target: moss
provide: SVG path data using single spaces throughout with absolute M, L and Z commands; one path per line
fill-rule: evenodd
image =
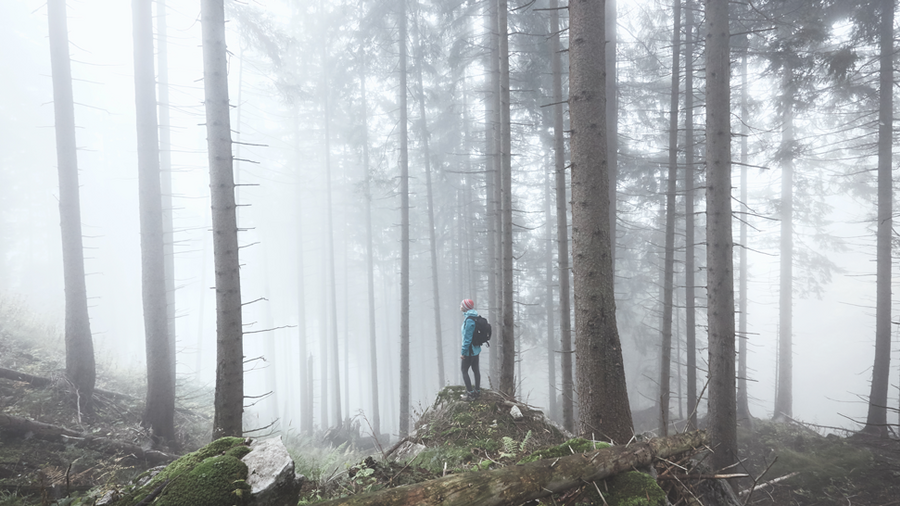
M 580 438 L 573 438 L 560 445 L 535 452 L 519 461 L 520 464 L 543 459 L 564 457 L 576 453 L 582 453 L 596 449 L 610 448 L 609 444 L 601 442 L 596 442 Z
M 153 504 L 161 506 L 166 505 L 220 505 L 241 504 L 249 500 L 249 488 L 244 481 L 247 477 L 247 466 L 239 459 L 250 451 L 243 438 L 227 437 L 219 439 L 196 451 L 183 456 L 171 463 L 148 482 L 124 494 L 122 498 L 115 502 L 115 506 L 131 506 L 141 501 L 164 483 L 168 482 Z M 189 496 L 190 500 L 181 500 L 185 493 L 180 491 L 186 487 L 197 496 Z M 210 497 L 209 501 L 198 500 L 197 497 L 205 498 Z
M 154 504 L 158 506 L 197 506 L 240 505 L 249 504 L 250 496 L 250 487 L 246 482 L 248 471 L 246 465 L 239 459 L 229 455 L 222 455 L 209 458 L 198 464 L 186 473 L 174 478 Z
M 625 473 L 621 473 L 607 480 L 606 484 L 609 493 L 604 495 L 609 506 L 666 506 L 666 494 L 658 485 L 655 479 L 645 473 L 630 471 Z

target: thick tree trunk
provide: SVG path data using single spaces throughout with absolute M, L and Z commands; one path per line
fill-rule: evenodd
M 243 391 L 243 354 L 242 311 L 239 265 L 231 132 L 230 125 L 230 106 L 228 98 L 224 8 L 224 0 L 202 0 L 201 5 L 201 19 L 203 38 L 205 100 L 213 232 L 213 243 L 215 267 L 217 346 L 217 358 L 213 438 L 242 435 Z
M 551 0 L 551 14 L 550 37 L 553 97 L 554 133 L 554 155 L 556 198 L 557 244 L 559 291 L 561 374 L 561 391 L 563 407 L 563 425 L 566 430 L 574 433 L 574 408 L 573 359 L 571 335 L 568 228 L 564 128 L 564 115 L 562 93 L 562 50 L 560 40 L 560 30 L 558 0 Z
M 735 396 L 735 346 L 731 194 L 730 68 L 728 0 L 706 0 L 707 40 L 706 44 L 707 146 L 706 154 L 707 172 L 707 256 L 708 278 L 707 283 L 709 343 L 709 418 L 710 437 L 715 448 L 712 463 L 716 470 L 724 468 L 737 461 L 737 450 Z
M 688 427 L 697 428 L 697 419 L 696 344 L 695 246 L 695 183 L 694 152 L 695 148 L 694 133 L 693 41 L 694 27 L 694 6 L 692 0 L 687 0 L 685 7 L 685 112 L 685 169 L 684 180 L 685 202 L 685 342 L 686 364 L 686 398 L 688 414 Z
M 141 446 L 82 433 L 59 426 L 4 414 L 0 414 L 0 430 L 7 433 L 21 434 L 25 437 L 34 437 L 50 441 L 74 442 L 83 447 L 107 454 L 131 454 L 140 459 L 144 459 L 152 463 L 165 463 L 174 460 L 177 456 L 153 450 L 145 450 Z
M 611 255 L 613 266 L 613 272 L 615 272 L 616 255 L 617 205 L 617 191 L 618 169 L 617 165 L 618 133 L 618 100 L 617 77 L 617 13 L 616 0 L 606 0 L 605 20 L 606 36 L 605 50 L 606 54 L 606 81 L 607 99 L 606 116 L 607 140 L 607 151 L 609 182 L 609 217 L 611 244 Z
M 322 506 L 413 506 L 511 506 L 525 503 L 598 481 L 635 468 L 651 465 L 657 458 L 666 458 L 698 448 L 706 444 L 706 435 L 700 431 L 670 437 L 654 439 L 648 442 L 617 446 L 559 458 L 542 460 L 522 465 L 504 467 L 496 470 L 458 474 L 417 484 L 394 488 L 371 494 L 359 495 L 321 503 Z
M 58 172 L 60 192 L 59 197 L 60 223 L 62 239 L 65 300 L 65 325 L 66 375 L 75 387 L 81 409 L 88 413 L 92 411 L 91 400 L 96 378 L 95 359 L 87 303 L 78 175 L 73 97 L 65 0 L 49 0 L 47 4 L 52 78 Z
M 399 37 L 399 62 L 400 84 L 399 88 L 400 122 L 400 173 L 401 223 L 401 257 L 400 336 L 401 340 L 400 363 L 400 387 L 399 432 L 401 437 L 405 437 L 409 432 L 410 416 L 410 347 L 409 309 L 410 303 L 410 245 L 408 147 L 407 108 L 407 20 L 405 0 L 400 0 L 398 9 Z
M 672 39 L 673 45 L 671 86 L 670 93 L 668 167 L 666 198 L 664 269 L 663 294 L 663 308 L 660 359 L 659 394 L 659 419 L 658 430 L 660 436 L 667 436 L 670 406 L 670 393 L 674 284 L 676 193 L 677 185 L 679 92 L 680 76 L 681 12 L 681 0 L 674 0 L 673 11 L 674 22 Z
M 151 0 L 132 0 L 133 24 L 138 160 L 143 312 L 147 368 L 147 393 L 142 425 L 149 428 L 155 440 L 170 442 L 175 440 L 174 418 L 175 390 L 168 317 L 166 291 L 166 279 L 159 155 L 158 125 L 157 121 Z
M 892 200 L 892 181 L 893 89 L 894 75 L 892 60 L 894 54 L 893 37 L 893 26 L 895 7 L 894 0 L 882 0 L 880 32 L 880 95 L 878 145 L 878 173 L 877 192 L 878 196 L 876 246 L 876 316 L 875 355 L 866 425 L 862 431 L 887 437 L 887 396 L 889 383 L 891 342 L 891 280 Z
M 607 146 L 605 122 L 596 119 L 605 117 L 606 98 L 605 67 L 605 1 L 593 2 L 577 2 L 569 5 L 570 21 L 570 93 L 569 102 L 571 132 L 573 241 L 577 375 L 580 406 L 580 433 L 621 443 L 630 440 L 633 430 L 620 343 L 616 323 L 609 221 Z
M 496 104 L 498 96 L 498 81 L 496 77 L 495 68 L 499 69 L 497 58 L 496 29 L 496 0 L 489 0 L 483 3 L 485 12 L 483 12 L 485 37 L 484 43 L 489 49 L 486 54 L 485 68 L 489 74 L 486 80 L 485 99 L 484 105 L 485 109 L 484 131 L 485 143 L 484 152 L 485 196 L 486 238 L 487 256 L 485 264 L 487 275 L 487 301 L 481 306 L 488 309 L 489 319 L 497 320 L 498 280 L 495 273 L 497 255 L 496 238 L 499 232 L 496 228 L 496 208 L 494 204 L 495 184 L 495 176 L 498 166 L 496 154 L 497 135 L 495 131 L 497 124 L 495 117 L 498 110 Z M 496 369 L 494 365 L 499 357 L 498 353 L 492 350 L 488 355 L 489 359 L 488 369 L 490 377 L 495 377 Z M 496 328 L 498 343 L 499 341 L 499 324 Z

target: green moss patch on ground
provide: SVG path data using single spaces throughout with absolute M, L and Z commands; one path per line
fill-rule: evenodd
M 148 481 L 144 481 L 146 474 L 138 477 L 135 481 L 141 484 L 125 492 L 111 506 L 132 506 L 140 502 L 150 495 L 156 495 L 155 506 L 197 506 L 240 505 L 249 503 L 250 487 L 246 483 L 248 473 L 247 466 L 239 459 L 250 451 L 244 438 L 226 437 L 215 441 L 197 451 L 183 456 L 167 466 Z

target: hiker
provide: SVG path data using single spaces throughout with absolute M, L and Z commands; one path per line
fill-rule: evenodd
M 474 318 L 479 316 L 474 307 L 474 301 L 470 299 L 465 299 L 461 301 L 460 310 L 465 314 L 465 318 L 461 328 L 462 339 L 461 358 L 461 366 L 462 374 L 467 392 L 464 398 L 467 400 L 475 400 L 480 394 L 480 385 L 481 377 L 479 367 L 479 355 L 481 351 L 481 346 L 474 346 L 472 342 L 475 331 L 476 322 Z M 473 370 L 475 384 L 473 390 L 468 371 L 469 367 Z

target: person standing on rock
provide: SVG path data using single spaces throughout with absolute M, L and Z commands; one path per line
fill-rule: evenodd
M 475 319 L 479 316 L 475 308 L 474 300 L 468 299 L 461 300 L 460 309 L 464 314 L 465 318 L 461 328 L 462 341 L 461 354 L 461 366 L 462 374 L 467 392 L 464 398 L 467 400 L 475 400 L 480 394 L 480 384 L 481 378 L 479 366 L 479 355 L 482 347 L 473 345 L 473 339 L 476 324 Z M 472 369 L 474 377 L 474 389 L 468 373 L 469 368 Z

